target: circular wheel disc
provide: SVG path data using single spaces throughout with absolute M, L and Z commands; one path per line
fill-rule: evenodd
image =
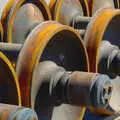
M 2 9 L 1 13 L 2 11 L 1 16 L 1 20 L 3 24 L 5 22 L 6 18 L 8 15 L 10 10 L 14 3 L 14 0 L 7 0 L 6 2 L 2 2 L 2 6 L 1 4 L 2 8 Z
M 114 8 L 114 4 L 113 0 L 88 0 L 89 7 L 90 15 L 91 16 L 93 16 L 96 11 L 103 8 Z
M 50 5 L 51 12 L 53 16 L 54 19 L 59 20 L 59 15 L 63 14 L 62 13 L 62 9 L 61 11 L 63 5 L 65 4 L 66 6 L 66 3 L 69 5 L 71 6 L 71 9 L 74 4 L 75 5 L 76 3 L 77 7 L 81 7 L 79 8 L 81 12 L 81 8 L 82 10 L 82 12 L 84 13 L 81 13 L 85 15 L 83 16 L 89 16 L 90 15 L 89 10 L 88 4 L 87 0 L 79 0 L 79 2 L 77 1 L 73 1 L 74 3 L 72 6 L 72 3 L 71 5 L 72 1 L 71 2 L 70 4 L 69 2 L 67 3 L 67 1 L 68 0 L 60 0 L 62 1 L 56 0 L 51 0 Z M 64 12 L 63 15 L 64 17 Z
M 19 86 L 17 77 L 13 67 L 12 66 L 8 59 L 0 52 L 0 79 L 1 77 L 0 82 L 0 103 L 12 104 L 17 105 L 21 105 L 21 99 Z
M 79 0 L 56 0 L 56 2 L 54 2 L 54 4 L 51 8 L 53 18 L 59 22 L 66 25 L 69 25 L 71 20 L 72 20 L 73 16 L 79 13 L 79 15 L 84 16 L 84 13 L 85 9 L 86 7 L 86 12 L 88 12 L 88 8 L 87 3 L 85 0 L 82 2 L 77 1 Z M 85 13 L 87 15 L 89 15 L 89 13 Z M 84 9 L 82 8 L 85 7 Z
M 31 0 L 27 1 L 23 0 L 19 0 L 19 1 L 15 3 L 10 12 L 8 21 L 7 26 L 7 32 L 8 30 L 7 34 L 7 38 L 8 42 L 12 42 L 12 36 L 13 26 L 17 13 L 21 7 L 22 6 L 29 3 L 36 5 L 40 10 L 43 14 L 45 20 L 50 20 L 51 18 L 51 14 L 49 8 L 46 3 L 45 1 L 41 0 Z
M 43 22 L 44 22 L 45 19 L 44 18 L 42 13 L 37 6 L 33 5 L 35 4 L 28 3 L 28 4 L 23 5 L 19 10 L 16 15 L 16 17 L 14 21 L 12 35 L 12 39 L 13 43 L 19 43 L 24 44 L 24 42 L 31 31 L 39 24 Z
M 38 111 L 39 109 L 43 112 L 44 111 L 43 116 L 40 116 L 42 114 L 39 114 L 40 119 L 42 117 L 46 117 L 43 119 L 48 119 L 50 110 L 48 109 L 45 111 L 41 107 L 39 108 L 38 104 L 39 101 L 37 101 L 36 92 L 33 91 L 39 91 L 39 86 L 38 84 L 40 83 L 39 78 L 36 77 L 36 70 L 35 70 L 39 64 L 39 62 L 49 60 L 54 62 L 59 65 L 64 67 L 67 70 L 72 71 L 76 70 L 83 71 L 88 71 L 88 63 L 86 51 L 81 40 L 81 39 L 77 33 L 70 27 L 59 24 L 58 23 L 49 21 L 50 22 L 46 22 L 42 23 L 35 28 L 28 37 L 24 44 L 24 45 L 20 53 L 17 64 L 17 73 L 19 78 L 19 82 L 21 87 L 22 99 L 22 105 L 27 106 L 34 108 L 39 113 Z M 85 110 L 80 108 L 72 107 L 69 105 L 62 105 L 54 110 L 54 114 L 52 119 L 56 118 L 58 116 L 63 114 L 62 118 L 66 120 L 67 119 L 71 120 L 72 118 L 77 119 L 80 117 L 80 112 L 82 118 L 84 111 Z M 63 113 L 63 112 L 63 111 L 67 113 Z
M 99 72 L 100 67 L 99 65 L 100 47 L 102 40 L 106 40 L 110 42 L 111 44 L 116 45 L 120 47 L 120 42 L 119 37 L 120 39 L 120 34 L 119 29 L 120 29 L 118 25 L 120 20 L 120 12 L 119 10 L 111 9 L 104 9 L 100 11 L 99 11 L 94 15 L 92 20 L 90 22 L 86 31 L 85 39 L 85 43 L 87 50 L 89 58 L 90 68 L 90 72 Z M 120 90 L 119 87 L 119 81 L 117 81 L 118 83 L 117 85 L 116 82 L 115 82 L 112 96 L 110 102 L 110 106 L 112 110 L 112 112 L 104 110 L 98 111 L 100 110 L 95 110 L 95 112 L 105 114 L 114 114 L 115 112 L 120 110 L 119 108 L 120 104 L 119 105 L 120 96 L 118 91 Z

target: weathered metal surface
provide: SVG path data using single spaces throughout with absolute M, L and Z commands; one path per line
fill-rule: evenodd
M 35 114 L 34 110 L 31 109 L 18 106 L 5 104 L 0 104 L 0 120 L 38 120 L 36 113 Z
M 107 8 L 115 8 L 114 5 L 114 4 L 113 0 L 88 0 L 89 7 L 90 15 L 91 16 L 93 16 L 96 11 L 100 9 Z
M 70 25 L 70 23 L 74 16 L 76 16 L 78 14 L 82 16 L 83 16 L 84 12 L 83 14 L 84 11 L 83 11 L 81 3 L 77 0 L 56 0 L 56 1 L 53 7 L 51 8 L 52 14 L 55 20 L 56 20 L 61 23 L 66 25 Z
M 102 107 L 105 108 L 109 104 L 110 96 L 111 98 L 112 86 L 111 80 L 108 76 L 95 73 L 80 72 L 76 71 L 72 72 L 67 71 L 62 67 L 55 64 L 54 62 L 50 61 L 43 61 L 42 63 L 41 61 L 37 67 L 36 72 L 34 78 L 35 78 L 35 82 L 33 84 L 33 91 L 32 96 L 33 96 L 31 100 L 33 101 L 37 98 L 39 99 L 37 103 L 37 104 L 41 104 L 45 106 L 56 106 L 60 105 L 64 103 L 78 106 L 102 108 Z M 49 98 L 49 102 L 48 100 Z
M 35 101 L 31 101 L 33 96 L 32 93 L 35 78 L 35 68 L 38 65 L 39 61 L 47 60 L 51 60 L 55 62 L 59 65 L 64 66 L 66 69 L 71 71 L 74 70 L 88 71 L 88 65 L 86 51 L 81 40 L 81 39 L 77 33 L 71 28 L 70 27 L 61 25 L 55 22 L 45 22 L 35 28 L 31 33 L 24 44 L 24 46 L 20 53 L 19 58 L 17 64 L 17 73 L 19 78 L 19 82 L 21 87 L 22 99 L 22 105 L 29 106 L 33 108 L 35 107 Z M 80 108 L 72 107 L 69 111 L 73 112 L 73 114 L 67 118 L 68 120 L 71 116 L 71 118 L 78 119 L 80 115 L 80 113 L 82 113 L 81 117 L 83 116 L 84 108 L 83 110 Z M 59 113 L 59 115 L 62 114 L 64 115 L 63 111 L 60 110 L 66 108 L 66 113 L 68 112 L 67 105 L 62 105 L 61 108 L 58 107 L 58 111 L 55 110 L 54 113 L 55 116 L 55 113 Z M 46 114 L 50 113 L 49 109 L 42 109 L 40 105 L 40 107 L 41 112 L 44 112 L 44 116 L 49 117 Z M 37 106 L 38 110 L 39 108 L 39 103 Z M 27 96 L 27 98 L 25 97 L 23 96 Z M 62 112 L 60 113 L 59 110 Z M 62 118 L 67 119 L 64 117 Z M 42 114 L 41 117 L 43 117 Z M 54 116 L 53 117 L 54 120 Z
M 30 3 L 35 5 L 41 10 L 42 14 L 43 15 L 45 20 L 47 20 L 51 19 L 51 16 L 50 11 L 45 1 L 41 0 L 31 0 L 27 1 L 23 0 L 18 0 L 18 2 L 17 0 L 11 9 L 8 17 L 7 24 L 7 28 L 6 29 L 7 33 L 6 31 L 7 35 L 5 36 L 7 36 L 6 40 L 9 42 L 12 42 L 12 32 L 14 31 L 13 27 L 17 13 L 18 11 L 19 13 L 20 8 L 24 5 Z M 5 38 L 4 39 L 5 41 Z
M 14 0 L 1 0 L 0 3 L 0 21 L 1 19 L 3 23 L 4 21 L 8 15 L 11 8 L 14 3 Z
M 4 103 L 11 104 L 20 105 L 21 103 L 21 97 L 20 90 L 17 77 L 15 72 L 11 64 L 7 58 L 0 52 L 0 79 L 1 77 L 0 82 L 0 103 Z
M 23 44 L 30 32 L 39 24 L 44 21 L 44 18 L 42 13 L 34 4 L 28 3 L 30 4 L 26 4 L 22 6 L 19 10 L 16 15 L 16 17 L 14 21 L 12 33 L 12 42 L 15 43 L 21 43 Z
M 109 77 L 105 75 L 93 73 L 77 72 L 73 72 L 71 75 L 70 81 L 69 81 L 68 85 L 68 89 L 69 93 L 68 91 L 69 99 L 71 100 L 71 104 L 72 102 L 77 105 L 81 103 L 83 103 L 80 105 L 84 105 L 88 107 L 101 108 L 106 108 L 107 110 L 107 107 L 111 98 L 112 88 L 113 90 L 111 81 Z
M 85 44 L 88 52 L 90 64 L 90 71 L 93 72 L 99 72 L 99 62 L 100 52 L 99 50 L 102 40 L 106 40 L 110 42 L 111 44 L 116 45 L 119 47 L 119 26 L 118 28 L 119 20 L 119 16 L 120 12 L 119 10 L 109 9 L 105 9 L 98 12 L 97 13 L 93 18 L 89 24 L 87 29 L 86 31 L 85 40 Z M 113 114 L 120 110 L 118 109 L 120 108 L 116 109 L 117 108 L 113 105 L 119 106 L 119 102 L 114 102 L 114 100 L 118 98 L 114 97 L 113 97 L 114 99 L 110 101 L 110 106 L 113 111 L 112 112 L 104 110 L 98 111 L 100 110 L 96 110 L 94 111 L 98 113 L 109 114 Z M 119 93 L 118 92 L 117 97 L 119 97 Z M 113 95 L 114 96 L 115 92 Z M 101 70 L 100 72 L 102 72 Z M 115 88 L 116 90 L 116 87 Z

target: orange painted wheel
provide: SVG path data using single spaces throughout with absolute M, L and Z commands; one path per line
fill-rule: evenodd
M 19 0 L 19 1 L 15 3 L 10 12 L 9 17 L 7 24 L 7 36 L 6 34 L 7 38 L 7 42 L 12 42 L 12 36 L 13 26 L 17 13 L 22 6 L 26 4 L 33 4 L 39 8 L 43 15 L 45 20 L 50 20 L 51 18 L 51 14 L 49 8 L 46 3 L 45 1 L 41 0 L 31 0 L 27 1 L 23 0 Z
M 35 28 L 31 33 L 25 42 L 23 47 L 20 53 L 17 63 L 17 74 L 19 78 L 19 82 L 21 87 L 22 99 L 22 105 L 34 108 L 37 112 L 38 114 L 39 103 L 37 99 L 37 92 L 39 89 L 39 85 L 40 81 L 39 80 L 35 80 L 36 76 L 35 77 L 37 67 L 41 61 L 49 60 L 53 61 L 58 64 L 58 65 L 63 66 L 68 70 L 72 71 L 75 70 L 88 71 L 88 65 L 87 54 L 82 42 L 82 41 L 79 35 L 70 27 L 59 24 L 55 22 L 49 21 L 50 22 L 46 22 L 42 23 Z M 82 120 L 82 118 L 85 110 L 80 108 L 72 107 L 68 105 L 62 105 L 61 107 L 57 107 L 58 111 L 56 116 L 61 114 L 63 115 L 63 119 L 73 119 L 71 118 L 78 119 L 80 116 Z M 48 110 L 44 113 L 44 116 L 48 116 L 48 115 L 47 111 L 50 109 L 46 109 Z M 71 113 L 68 117 L 68 114 L 70 110 L 72 114 Z M 67 117 L 66 115 L 65 117 L 65 113 L 63 113 L 63 111 L 66 112 Z M 41 117 L 40 115 L 42 114 L 39 114 L 40 118 Z M 42 109 L 43 108 L 39 109 L 42 110 Z
M 40 24 L 45 21 L 43 14 L 39 9 L 38 7 L 33 4 L 29 3 L 24 5 L 19 9 L 19 10 L 16 15 L 13 26 L 12 33 L 12 41 L 13 43 L 24 44 L 24 42 L 31 31 L 39 24 Z
M 3 28 L 1 22 L 0 23 L 0 41 L 3 41 Z
M 2 24 L 5 24 L 6 18 L 8 15 L 10 10 L 14 3 L 14 0 L 9 0 L 5 2 L 5 6 L 4 7 L 1 14 L 1 18 Z
M 114 8 L 114 2 L 111 0 L 88 0 L 89 9 L 90 13 L 90 16 L 93 16 L 96 11 L 103 8 Z
M 99 64 L 100 50 L 100 46 L 103 40 L 105 40 L 109 41 L 112 45 L 116 45 L 120 47 L 120 39 L 119 41 L 120 35 L 120 28 L 118 26 L 120 19 L 120 12 L 119 10 L 111 9 L 104 9 L 102 10 L 97 12 L 93 17 L 93 18 L 88 25 L 88 27 L 86 31 L 86 34 L 84 39 L 88 54 L 89 58 L 90 68 L 90 72 L 99 72 L 99 68 L 100 68 Z M 120 90 L 118 86 L 120 85 L 116 84 L 116 79 L 114 82 L 114 88 L 113 93 L 111 98 L 109 108 L 110 106 L 111 110 L 94 110 L 95 113 L 102 114 L 113 114 L 119 111 L 120 110 L 119 107 L 120 105 L 118 101 L 120 100 L 120 96 L 118 91 Z M 118 83 L 120 82 L 118 81 L 117 81 Z
M 12 65 L 8 59 L 0 52 L 0 79 L 1 77 L 0 84 L 0 103 L 12 104 L 17 105 L 21 105 L 21 99 L 20 90 L 17 77 L 13 67 L 12 66 Z
M 1 10 L 2 14 L 1 12 L 1 16 L 0 20 L 3 27 L 3 31 L 7 31 L 6 30 L 6 26 L 8 26 L 6 24 L 8 15 L 9 15 L 10 10 L 14 4 L 14 0 L 9 0 L 5 2 L 2 2 L 4 3 L 4 7 L 2 3 L 2 12 Z M 5 32 L 3 38 L 4 41 L 4 36 L 6 36 L 6 32 Z M 5 39 L 6 39 L 6 38 L 5 37 Z
M 57 0 L 50 0 L 49 8 L 52 9 L 55 4 Z
M 63 24 L 68 25 L 70 24 L 70 22 L 75 15 L 78 14 L 82 16 L 86 15 L 89 16 L 88 4 L 87 4 L 86 0 L 82 1 L 78 0 L 80 1 L 76 0 L 56 0 L 54 3 L 54 5 L 52 5 L 51 10 L 52 15 L 55 20 Z

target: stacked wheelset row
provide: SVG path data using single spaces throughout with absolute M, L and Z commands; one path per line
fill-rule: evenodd
M 89 11 L 90 5 L 94 6 L 94 4 L 87 4 L 87 0 L 83 2 L 68 0 L 51 1 L 49 8 L 44 0 L 31 0 L 27 1 L 21 0 L 20 1 L 16 1 L 12 4 L 13 1 L 8 2 L 6 6 L 2 15 L 1 19 L 3 30 L 1 26 L 1 41 L 9 42 L 9 44 L 1 43 L 0 46 L 1 51 L 8 56 L 12 63 L 16 64 L 16 71 L 18 79 L 18 87 L 20 84 L 20 91 L 18 92 L 20 97 L 21 103 L 24 106 L 34 108 L 38 115 L 39 119 L 74 119 L 83 119 L 84 114 L 85 110 L 82 106 L 86 107 L 96 114 L 105 115 L 113 115 L 119 112 L 119 79 L 115 80 L 111 79 L 119 74 L 119 28 L 117 24 L 119 24 L 119 19 L 120 11 L 112 8 L 111 7 L 97 11 L 92 18 L 88 17 L 84 17 L 84 15 L 88 16 L 90 15 Z M 98 74 L 96 72 L 108 74 L 110 77 L 106 75 Z M 84 41 L 82 41 L 81 34 L 83 32 Z M 51 21 L 47 21 L 53 19 L 59 22 Z M 17 93 L 16 99 L 18 99 L 18 95 Z M 79 107 L 70 106 L 75 105 Z M 16 43 L 18 44 L 10 44 L 11 43 Z M 68 26 L 74 27 L 74 29 Z M 88 71 L 92 72 L 94 73 L 89 73 Z M 5 76 L 6 74 L 4 70 Z M 12 98 L 16 98 L 12 96 Z M 10 104 L 14 104 L 8 102 Z M 70 72 L 75 71 L 77 72 Z

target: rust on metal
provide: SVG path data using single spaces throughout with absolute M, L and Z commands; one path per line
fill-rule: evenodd
M 70 59 L 67 60 L 68 59 L 64 58 L 64 54 L 61 53 L 60 56 L 57 55 L 55 59 L 52 60 L 55 60 L 60 61 L 59 65 L 60 63 L 63 67 L 66 63 L 66 68 L 70 70 L 74 69 L 78 69 L 84 71 L 88 71 L 88 61 L 86 51 L 84 47 L 83 43 L 78 33 L 77 33 L 70 27 L 58 24 L 58 23 L 49 21 L 51 22 L 49 22 L 41 23 L 40 25 L 35 28 L 35 29 L 29 36 L 24 44 L 24 46 L 21 51 L 18 59 L 17 66 L 17 74 L 19 78 L 19 82 L 21 87 L 22 105 L 27 106 L 34 108 L 35 106 L 35 101 L 32 101 L 32 97 L 31 88 L 35 88 L 34 87 L 32 82 L 35 80 L 32 80 L 35 73 L 34 72 L 35 67 L 36 67 L 41 59 L 46 60 L 52 59 L 52 56 L 56 56 L 54 55 L 48 57 L 48 59 L 45 53 L 44 55 L 45 50 L 47 52 L 47 48 L 48 50 L 50 45 L 51 46 L 52 46 L 51 42 L 54 41 L 53 44 L 54 45 L 57 47 L 51 51 L 53 49 L 49 50 L 48 51 L 50 51 L 54 53 L 50 53 L 49 55 L 55 53 L 52 51 L 57 51 L 62 49 L 64 49 L 63 48 L 67 50 L 67 49 L 66 45 L 70 46 L 70 41 L 71 43 L 72 47 L 70 50 L 76 50 L 77 47 L 79 53 L 73 54 L 69 52 L 69 55 L 76 55 L 73 57 L 71 57 L 73 62 L 73 60 L 74 59 L 79 61 L 74 61 L 75 62 L 73 66 L 71 61 L 69 64 L 70 66 L 67 65 L 69 60 L 69 63 L 70 61 Z M 63 41 L 63 44 L 59 43 L 60 41 L 62 42 Z M 79 54 L 83 57 L 79 57 L 78 55 Z M 61 49 L 59 47 L 61 45 L 62 45 Z M 65 39 L 66 41 L 66 43 L 64 43 Z M 48 43 L 48 49 L 46 46 L 47 46 Z M 73 46 L 74 47 L 76 48 L 73 49 Z M 27 96 L 27 98 L 25 97 L 23 96 Z M 58 48 L 57 46 L 55 45 L 58 45 Z M 69 36 L 68 34 L 69 32 Z M 62 63 L 61 61 L 62 59 Z M 70 67 L 71 65 L 71 69 Z
M 2 24 L 5 24 L 6 18 L 8 15 L 10 10 L 14 3 L 14 0 L 9 0 L 7 1 L 6 2 L 6 3 L 4 7 L 2 12 L 1 17 Z
M 36 26 L 42 22 L 46 21 L 45 20 L 42 13 L 37 6 L 33 5 L 35 4 L 28 3 L 28 4 L 23 5 L 19 10 L 17 13 L 16 17 L 14 21 L 12 35 L 12 39 L 13 43 L 21 43 L 23 44 L 29 34 Z
M 80 104 L 85 106 L 87 102 L 88 107 L 90 104 L 88 99 L 90 95 L 89 91 L 90 93 L 90 86 L 92 83 L 92 81 L 91 81 L 93 77 L 93 73 L 78 72 L 76 71 L 77 72 L 73 72 L 71 76 L 71 79 L 69 83 L 69 89 L 68 87 L 69 91 L 69 98 L 71 95 L 71 101 L 75 101 L 73 102 L 77 103 L 81 102 L 82 103 Z M 78 88 L 80 89 L 79 92 L 79 94 L 74 94 L 78 91 L 74 91 L 78 89 Z M 75 99 L 77 98 L 77 97 L 81 99 Z M 82 101 L 77 101 L 79 100 L 82 99 L 80 100 Z M 87 100 L 86 98 L 87 95 Z M 77 88 L 74 88 L 75 87 Z
M 89 7 L 90 15 L 91 16 L 93 16 L 96 11 L 103 8 L 114 8 L 114 4 L 113 0 L 88 0 Z
M 24 5 L 30 3 L 36 5 L 40 10 L 43 14 L 45 20 L 50 20 L 51 18 L 51 14 L 49 8 L 46 3 L 45 1 L 41 0 L 31 0 L 27 1 L 23 0 L 18 0 L 18 2 L 17 0 L 11 9 L 9 15 L 9 19 L 8 17 L 6 32 L 7 30 L 7 38 L 8 42 L 12 42 L 12 36 L 13 24 L 14 24 L 17 13 L 23 4 Z
M 99 72 L 99 60 L 100 52 L 99 50 L 102 40 L 108 40 L 111 44 L 119 46 L 119 33 L 116 31 L 119 31 L 118 27 L 119 21 L 118 23 L 120 16 L 120 11 L 118 10 L 106 8 L 102 10 L 97 12 L 96 15 L 94 15 L 92 20 L 90 22 L 86 31 L 85 40 L 84 38 L 85 43 L 88 53 L 90 65 L 90 71 L 93 72 Z M 113 110 L 113 112 L 112 112 L 108 110 L 107 111 L 103 109 L 99 110 L 94 110 L 95 113 L 102 114 L 113 114 L 119 111 L 119 107 L 117 110 L 115 106 L 117 105 L 118 107 L 119 103 L 114 102 L 115 99 L 117 99 L 113 94 L 113 100 L 111 100 L 110 105 L 110 106 Z M 119 94 L 115 95 L 117 96 L 118 95 L 119 97 Z M 110 32 L 112 29 L 112 33 Z M 114 92 L 113 92 L 114 94 L 116 93 Z M 116 86 L 115 89 L 117 88 Z
M 86 12 L 88 12 L 87 7 L 88 9 L 87 4 L 87 2 L 85 1 L 82 2 L 77 0 L 56 0 L 56 1 L 51 9 L 53 18 L 59 22 L 63 24 L 68 25 L 70 24 L 70 22 L 75 15 L 78 14 L 82 16 L 84 16 L 84 12 L 85 10 L 83 9 L 82 5 L 85 6 L 86 6 Z M 85 13 L 85 15 L 89 15 L 89 13 Z

